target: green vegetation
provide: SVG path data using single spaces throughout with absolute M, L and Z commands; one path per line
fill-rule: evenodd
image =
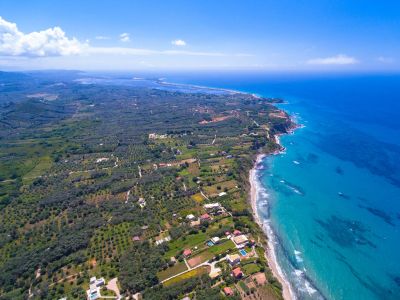
M 157 273 L 157 276 L 160 281 L 162 281 L 170 277 L 185 271 L 187 270 L 186 264 L 182 262 L 183 263 L 176 263 L 175 265 Z
M 255 224 L 247 205 L 248 187 L 248 172 L 257 153 L 276 151 L 279 147 L 271 138 L 273 134 L 286 132 L 292 125 L 287 115 L 276 117 L 281 112 L 271 104 L 271 99 L 257 98 L 250 95 L 222 93 L 215 94 L 182 92 L 114 85 L 82 84 L 73 80 L 83 75 L 70 72 L 46 75 L 25 74 L 13 76 L 0 72 L 0 78 L 6 79 L 0 90 L 0 299 L 27 299 L 30 290 L 32 299 L 83 299 L 91 276 L 101 276 L 108 280 L 117 276 L 123 294 L 127 296 L 140 291 L 145 299 L 175 299 L 189 293 L 196 293 L 198 299 L 219 294 L 219 287 L 211 288 L 215 282 L 209 278 L 205 268 L 195 269 L 161 286 L 160 282 L 184 268 L 182 251 L 188 247 L 194 252 L 187 260 L 200 256 L 201 262 L 216 258 L 234 248 L 232 241 L 224 241 L 212 247 L 206 245 L 207 240 L 215 236 L 224 237 L 226 231 L 237 229 L 261 241 L 264 235 Z M 256 248 L 260 260 L 247 267 L 249 272 L 266 271 L 269 289 L 280 295 L 280 285 L 272 276 L 263 257 L 263 248 Z M 187 214 L 193 214 L 196 218 L 206 213 L 203 204 L 218 201 L 227 211 L 193 226 L 186 218 Z M 39 95 L 44 93 L 58 95 L 57 99 L 49 101 Z M 227 266 L 222 276 L 225 282 L 232 280 Z M 170 261 L 173 256 L 178 262 Z
M 209 270 L 209 267 L 200 267 L 193 270 L 187 272 L 171 279 L 163 283 L 164 286 L 168 286 L 175 285 L 191 278 L 199 276 L 203 274 L 208 274 Z

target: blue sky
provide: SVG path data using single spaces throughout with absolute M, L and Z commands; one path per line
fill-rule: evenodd
M 42 69 L 57 68 L 95 70 L 131 70 L 146 69 L 169 70 L 213 69 L 298 70 L 321 70 L 398 71 L 400 67 L 400 1 L 341 0 L 296 1 L 242 0 L 193 0 L 189 1 L 177 0 L 115 1 L 101 0 L 59 0 L 55 1 L 41 0 L 0 1 L 0 69 Z

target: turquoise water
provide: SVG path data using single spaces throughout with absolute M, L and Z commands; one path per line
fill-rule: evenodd
M 259 167 L 258 174 L 263 190 L 258 197 L 258 210 L 264 221 L 272 226 L 276 239 L 276 252 L 280 266 L 293 287 L 299 299 L 400 299 L 400 79 L 399 75 L 328 75 L 242 74 L 238 75 L 214 74 L 190 76 L 184 74 L 171 76 L 170 81 L 233 89 L 269 96 L 284 97 L 288 102 L 282 108 L 290 112 L 297 122 L 305 126 L 291 135 L 281 136 L 281 142 L 286 148 L 285 153 L 265 158 Z

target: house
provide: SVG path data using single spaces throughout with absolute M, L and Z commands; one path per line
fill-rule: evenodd
M 195 220 L 195 216 L 192 214 L 190 214 L 186 216 L 186 219 L 190 221 L 191 221 Z
M 201 225 L 201 223 L 199 219 L 197 220 L 195 220 L 190 223 L 191 228 L 192 227 L 196 227 Z
M 158 245 L 159 245 L 165 242 L 169 242 L 171 240 L 171 236 L 167 236 L 167 237 L 156 240 L 158 239 L 156 238 L 155 244 Z
M 224 213 L 224 209 L 221 205 L 220 203 L 216 202 L 217 203 L 212 203 L 206 204 L 203 206 L 204 208 L 207 212 L 208 213 L 212 215 L 219 215 L 223 213 Z
M 100 298 L 100 287 L 106 284 L 104 278 L 95 279 L 97 278 L 94 276 L 95 277 L 91 277 L 89 283 L 90 281 L 90 286 L 88 290 L 86 291 L 88 300 L 94 300 Z
M 243 235 L 234 236 L 232 239 L 235 244 L 236 244 L 237 248 L 242 248 L 248 243 L 248 239 L 245 235 L 241 234 Z
M 146 206 L 146 202 L 144 198 L 139 198 L 138 202 L 140 207 L 143 208 Z
M 206 213 L 202 215 L 201 214 L 200 219 L 203 221 L 207 221 L 211 220 L 211 218 L 209 214 Z
M 95 300 L 100 298 L 100 294 L 98 290 L 88 290 L 87 292 L 88 298 L 86 299 L 91 300 Z
M 226 192 L 222 192 L 218 194 L 220 198 L 221 197 L 227 195 L 227 193 Z
M 104 278 L 100 278 L 96 280 L 96 286 L 99 287 L 105 285 L 105 281 Z
M 220 238 L 218 237 L 215 237 L 211 238 L 211 240 L 214 244 L 218 244 L 220 242 Z
M 223 290 L 224 294 L 227 296 L 233 296 L 234 294 L 233 290 L 229 287 L 225 287 Z
M 183 251 L 183 255 L 186 257 L 190 256 L 192 253 L 193 252 L 189 249 L 186 249 Z
M 221 207 L 220 203 L 216 202 L 217 203 L 213 203 L 205 204 L 204 207 L 207 211 L 208 210 L 219 209 Z
M 240 267 L 236 268 L 232 271 L 232 275 L 237 279 L 239 279 L 243 277 L 243 274 L 240 268 L 238 268 Z
M 234 236 L 237 236 L 242 234 L 241 231 L 237 230 L 234 230 L 233 233 Z
M 231 266 L 233 266 L 239 263 L 240 263 L 240 256 L 238 254 L 235 254 L 231 255 L 227 255 L 226 258 L 228 262 Z
M 131 240 L 136 241 L 140 241 L 140 237 L 139 236 L 135 236 L 131 238 L 133 239 Z

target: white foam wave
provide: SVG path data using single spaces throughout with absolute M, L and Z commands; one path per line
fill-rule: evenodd
M 302 253 L 300 251 L 296 250 L 294 250 L 295 257 L 297 262 L 303 262 L 303 258 L 301 256 Z

